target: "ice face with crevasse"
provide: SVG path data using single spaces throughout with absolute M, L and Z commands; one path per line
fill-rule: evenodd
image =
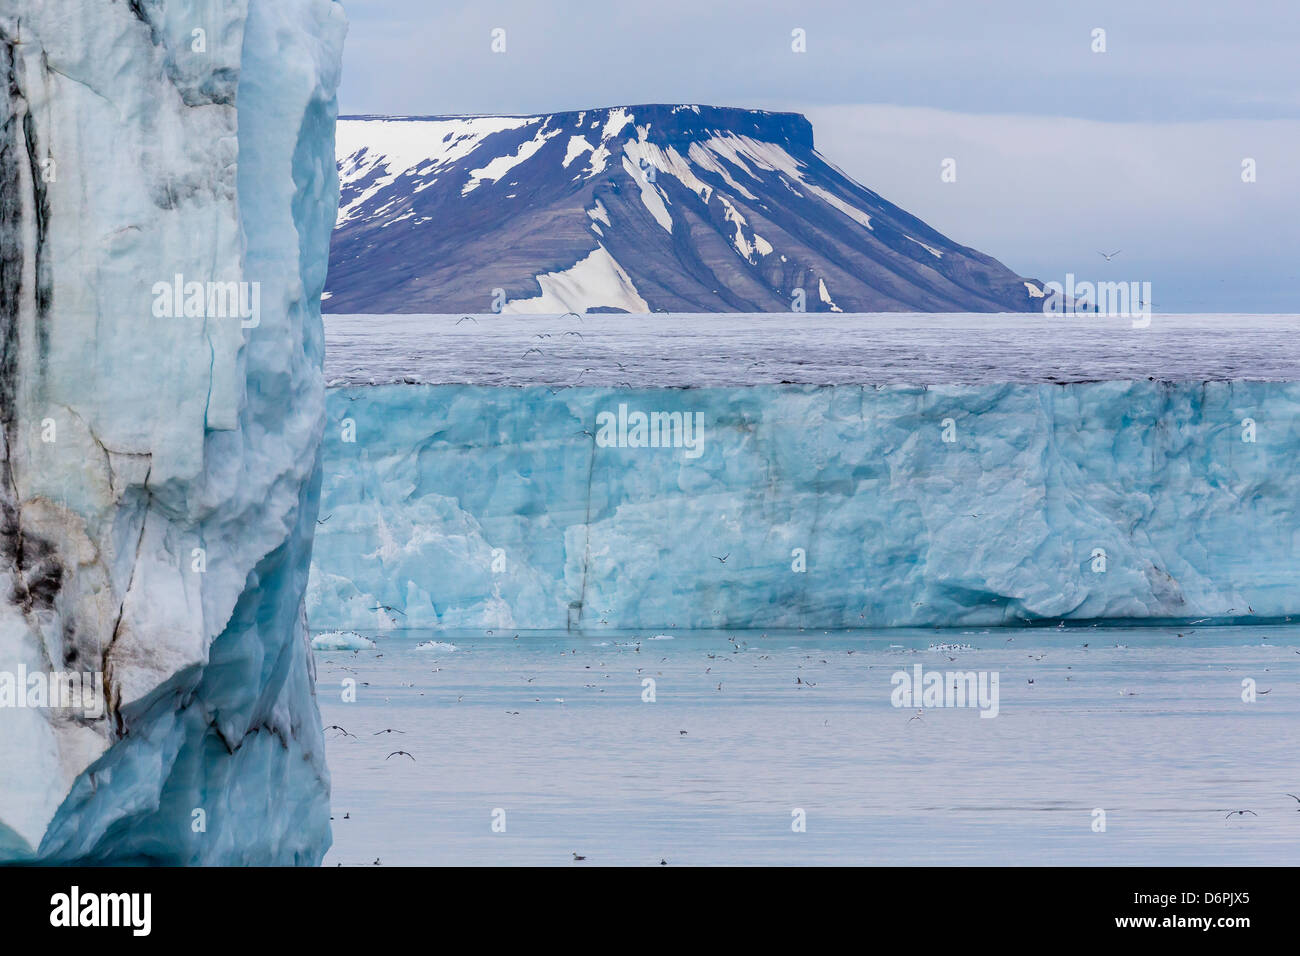
M 85 4 L 76 0 L 0 0 L 0 190 L 6 207 L 0 227 L 0 505 L 3 515 L 0 622 L 0 860 L 198 863 L 317 863 L 329 844 L 328 783 L 302 606 L 319 488 L 319 440 L 324 412 L 319 304 L 338 195 L 332 136 L 345 18 L 332 0 L 255 0 Z M 103 712 L 5 701 L 5 674 L 89 674 L 103 689 Z
M 566 629 L 849 627 L 996 625 L 1070 621 L 1281 619 L 1300 612 L 1295 583 L 1299 550 L 1300 383 L 1244 381 L 1166 382 L 1143 380 L 1060 384 L 804 385 L 690 388 L 392 385 L 330 388 L 324 450 L 324 490 L 307 605 L 313 628 Z

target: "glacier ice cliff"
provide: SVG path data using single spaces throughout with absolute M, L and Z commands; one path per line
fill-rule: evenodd
M 337 200 L 333 134 L 345 18 L 334 0 L 0 0 L 0 478 L 0 862 L 316 863 L 329 845 L 328 784 L 303 604 L 320 484 L 319 441 L 325 415 L 319 306 Z M 35 706 L 4 697 L 4 675 L 74 673 L 92 676 L 102 687 L 103 709 Z
M 1300 468 L 1300 384 L 1283 382 L 1166 382 L 1144 380 L 1064 384 L 757 386 L 665 389 L 388 385 L 329 389 L 324 450 L 325 483 L 307 604 L 312 628 L 728 628 L 1016 625 L 1046 622 L 1277 618 L 1300 613 Z M 635 411 L 698 415 L 703 428 L 698 457 L 687 447 L 635 447 L 631 417 Z M 601 434 L 602 413 L 618 416 L 623 405 L 630 427 Z

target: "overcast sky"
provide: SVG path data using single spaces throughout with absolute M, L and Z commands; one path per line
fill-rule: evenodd
M 351 21 L 340 104 L 343 113 L 533 113 L 639 103 L 695 103 L 802 111 L 812 120 L 818 151 L 849 174 L 956 240 L 994 256 L 1022 274 L 1063 282 L 1065 277 L 1151 281 L 1156 311 L 1295 311 L 1300 251 L 1300 0 L 981 0 L 802 0 L 343 0 Z M 956 159 L 957 182 L 941 182 L 940 163 Z M 807 53 L 792 52 L 791 30 L 805 30 Z M 506 53 L 491 52 L 493 28 L 505 29 Z M 1245 159 L 1255 160 L 1257 182 L 1241 181 Z M 1105 53 L 1092 52 L 1096 28 L 1105 29 Z M 1096 252 L 1124 250 L 1108 265 Z

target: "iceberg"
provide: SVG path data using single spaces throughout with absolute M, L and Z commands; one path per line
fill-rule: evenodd
M 453 652 L 457 649 L 456 645 L 447 642 L 431 641 L 427 641 L 416 644 L 416 650 L 432 651 L 437 652 Z
M 376 648 L 375 642 L 354 632 L 346 632 L 334 631 L 319 634 L 312 638 L 311 645 L 314 650 L 362 650 Z
M 324 447 L 325 483 L 308 595 L 312 627 L 574 630 L 944 627 L 1114 621 L 1277 620 L 1300 614 L 1300 556 L 1299 383 L 1256 381 L 1143 381 L 1065 383 L 612 388 L 398 384 L 330 388 Z M 691 418 L 703 424 L 698 449 L 687 443 Z
M 334 0 L 155 0 L 88 4 L 78 0 L 0 0 L 0 521 L 0 673 L 91 675 L 103 689 L 103 711 L 90 717 L 83 708 L 0 706 L 0 862 L 223 864 L 317 864 L 329 845 L 328 779 L 303 604 L 320 487 L 319 441 L 324 420 L 323 341 L 319 310 L 338 191 L 333 136 L 345 17 Z

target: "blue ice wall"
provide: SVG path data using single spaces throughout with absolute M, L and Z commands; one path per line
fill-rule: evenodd
M 86 3 L 79 0 L 0 0 L 0 182 L 5 204 L 0 232 L 0 336 L 0 690 L 15 673 L 51 677 L 68 670 L 104 694 L 94 707 L 0 698 L 0 863 L 318 864 L 330 843 L 329 782 L 304 605 L 320 486 L 320 438 L 325 418 L 321 297 L 338 197 L 334 147 L 335 98 L 347 21 L 334 0 L 173 0 L 145 3 Z M 156 308 L 155 289 L 175 278 L 177 289 L 240 282 L 260 304 L 250 314 L 232 314 L 201 294 L 183 315 Z
M 322 506 L 307 606 L 313 628 L 701 628 L 1005 625 L 1056 620 L 1262 618 L 1300 614 L 1300 468 L 1300 384 L 1142 382 L 920 387 L 794 386 L 657 390 L 396 385 L 337 389 L 328 392 Z M 631 447 L 599 429 L 598 415 L 632 411 L 698 413 L 704 430 L 698 458 L 684 448 Z

